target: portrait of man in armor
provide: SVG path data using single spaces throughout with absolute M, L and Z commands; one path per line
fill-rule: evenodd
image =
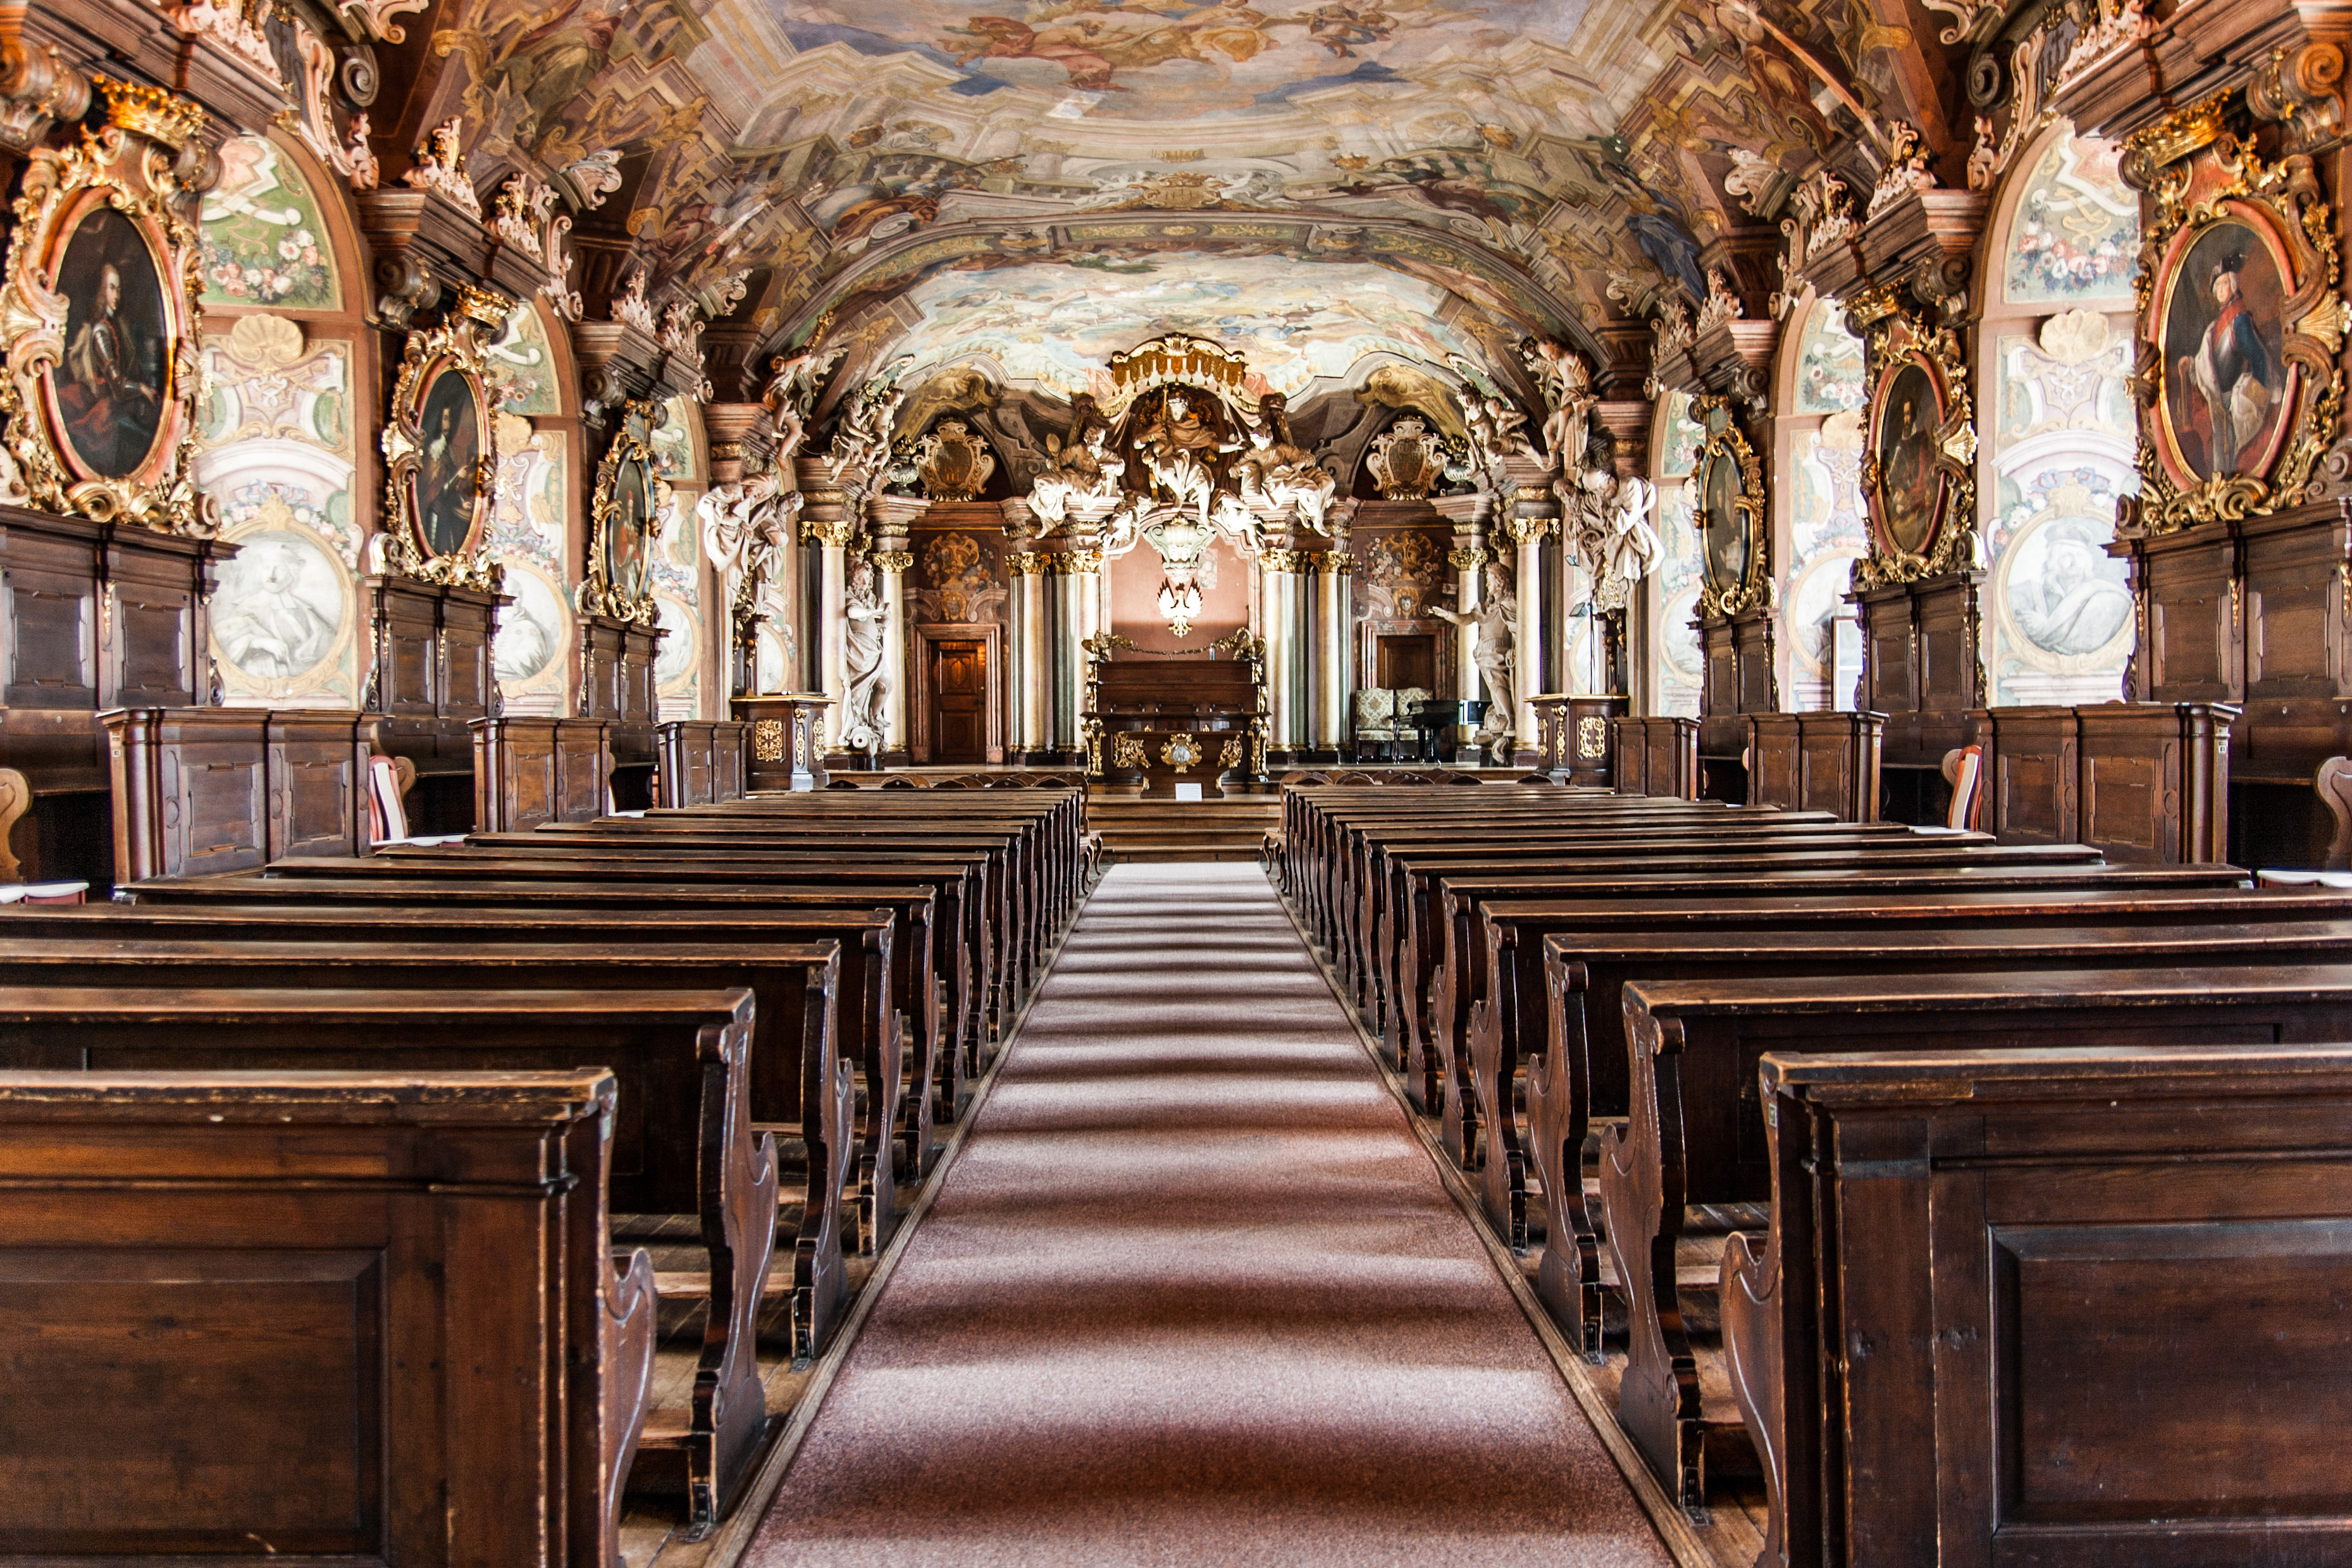
M 164 311 L 158 276 L 145 243 L 131 224 L 120 214 L 100 208 L 82 221 L 67 245 L 56 287 L 68 302 L 64 361 L 55 373 L 59 414 L 72 451 L 92 472 L 111 479 L 135 473 L 153 447 L 163 413 L 165 391 Z
M 426 396 L 422 423 L 423 449 L 415 481 L 418 526 L 427 554 L 436 558 L 461 553 L 471 537 L 476 509 L 480 435 L 471 382 L 453 370 L 439 375 Z
M 2168 412 L 2182 460 L 2197 479 L 2255 472 L 2269 448 L 2284 401 L 2286 380 L 2281 352 L 2284 282 L 2276 263 L 2257 235 L 2242 224 L 2223 223 L 2197 237 L 2174 276 L 2165 324 Z
M 1889 543 L 1912 555 L 1923 553 L 1930 542 L 1938 495 L 1935 446 L 1941 413 L 1933 381 L 1926 368 L 1915 362 L 1899 371 L 1889 392 L 1879 431 L 1880 497 Z

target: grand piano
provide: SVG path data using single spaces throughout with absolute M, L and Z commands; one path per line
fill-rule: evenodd
M 1222 779 L 1256 779 L 1264 775 L 1267 730 L 1263 642 L 1243 628 L 1197 654 L 1163 656 L 1142 653 L 1115 632 L 1087 640 L 1087 674 L 1084 723 L 1089 777 L 1112 781 L 1142 781 L 1147 798 L 1173 799 L 1180 783 L 1198 783 L 1205 798 L 1222 796 Z

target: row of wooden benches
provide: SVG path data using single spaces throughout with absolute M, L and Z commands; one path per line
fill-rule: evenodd
M 624 1488 L 684 1495 L 687 1534 L 707 1534 L 733 1504 L 775 1426 L 758 1358 L 764 1333 L 803 1363 L 826 1347 L 849 1299 L 850 1259 L 883 1247 L 1094 876 L 1082 790 L 1031 789 L 960 797 L 951 819 L 926 798 L 885 791 L 772 796 L 211 876 L 154 878 L 119 890 L 115 905 L 0 909 L 0 1553 L 174 1558 L 189 1553 L 611 1568 Z M 695 1333 L 690 1375 L 657 1375 L 655 1331 Z
M 2352 1364 L 2344 1240 L 2352 1219 L 2352 899 L 2331 890 L 2254 890 L 2230 866 L 2116 866 L 2077 845 L 2001 846 L 1979 835 L 1587 790 L 1331 787 L 1290 789 L 1274 873 L 1405 1088 L 1475 1185 L 1498 1235 L 1537 1253 L 1537 1291 L 1575 1347 L 1619 1371 L 1618 1419 L 1675 1498 L 1704 1510 L 1710 1470 L 1764 1472 L 1767 1563 L 2322 1563 L 2352 1550 L 2352 1513 L 2320 1434 Z

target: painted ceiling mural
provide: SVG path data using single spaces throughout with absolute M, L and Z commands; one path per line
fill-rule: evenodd
M 1918 128 L 1948 183 L 1962 180 L 1969 115 L 1960 88 L 1969 0 L 446 0 L 390 58 L 373 136 L 390 178 L 427 131 L 457 118 L 470 176 L 487 199 L 515 172 L 552 183 L 573 213 L 588 312 L 601 317 L 640 268 L 653 305 L 692 298 L 743 330 L 747 367 L 825 330 L 855 376 L 949 331 L 898 298 L 911 287 L 965 298 L 972 282 L 929 282 L 941 269 L 1024 272 L 1016 292 L 1055 291 L 1024 275 L 1048 266 L 1128 309 L 1138 278 L 1208 284 L 1206 256 L 1226 253 L 1228 278 L 1285 277 L 1252 254 L 1314 254 L 1406 276 L 1377 289 L 1414 308 L 1378 331 L 1513 374 L 1515 337 L 1536 330 L 1615 349 L 1621 374 L 1643 320 L 1675 300 L 1695 309 L 1715 271 L 1760 316 L 1774 287 L 1780 222 L 1803 182 L 1827 168 L 1866 196 L 1902 123 Z M 1123 219 L 1174 216 L 1221 225 L 1226 233 L 1143 232 Z M 1282 317 L 1294 304 L 1243 290 L 1226 315 Z M 1290 330 L 1260 370 L 1294 375 L 1305 351 Z M 1059 360 L 1040 384 L 1066 385 L 1082 368 Z M 1363 272 L 1321 275 L 1354 288 Z
M 1297 394 L 1319 376 L 1341 379 L 1360 358 L 1382 350 L 1442 364 L 1451 356 L 1473 357 L 1478 346 L 1437 320 L 1444 291 L 1430 284 L 1374 266 L 1354 264 L 1307 265 L 1271 256 L 1244 258 L 1197 251 L 1152 255 L 1107 269 L 1040 264 L 980 274 L 948 273 L 928 279 L 907 297 L 923 319 L 899 348 L 915 358 L 908 374 L 970 355 L 986 354 L 1012 376 L 1032 381 L 1065 397 L 1083 390 L 1107 398 L 1113 391 L 1105 367 L 1112 355 L 1151 337 L 1178 331 L 1221 341 L 1245 353 L 1261 390 Z

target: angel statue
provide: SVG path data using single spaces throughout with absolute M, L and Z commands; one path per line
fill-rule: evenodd
M 786 488 L 775 469 L 771 468 L 734 484 L 715 486 L 697 501 L 696 510 L 704 554 L 720 578 L 721 601 L 731 612 L 762 583 L 781 576 L 793 535 L 793 522 L 803 507 L 799 492 Z
M 1046 436 L 1049 465 L 1032 480 L 1031 510 L 1046 525 L 1044 532 L 1064 524 L 1074 506 L 1083 514 L 1097 509 L 1096 504 L 1115 504 L 1124 493 L 1120 482 L 1126 465 L 1114 450 L 1112 431 L 1089 393 L 1078 392 L 1072 397 L 1072 423 L 1066 437 Z
M 844 662 L 846 687 L 842 732 L 845 747 L 870 755 L 880 752 L 885 743 L 883 709 L 891 687 L 884 667 L 888 611 L 878 590 L 872 560 L 862 555 L 853 558 L 845 593 Z
M 1428 606 L 1431 612 L 1459 626 L 1476 629 L 1474 661 L 1486 686 L 1489 701 L 1484 720 L 1472 737 L 1476 744 L 1490 745 L 1494 759 L 1502 766 L 1510 763 L 1516 716 L 1515 643 L 1518 610 L 1510 570 L 1499 561 L 1490 561 L 1485 568 L 1483 598 L 1471 611 L 1460 612 L 1435 605 Z
M 1526 418 L 1507 397 L 1482 392 L 1476 386 L 1467 386 L 1456 392 L 1469 441 L 1475 475 L 1485 486 L 1500 490 L 1510 484 L 1505 465 L 1509 457 L 1524 455 L 1540 457 L 1525 434 Z
M 908 394 L 892 376 L 868 382 L 856 395 L 836 428 L 831 448 L 824 459 L 829 481 L 839 484 L 844 474 L 854 470 L 878 478 L 888 465 L 897 415 Z
M 789 476 L 794 472 L 791 465 L 806 435 L 806 424 L 822 385 L 845 350 L 837 350 L 820 354 L 812 347 L 791 358 L 779 357 L 761 399 L 775 432 L 772 460 L 779 473 Z
M 1521 340 L 1521 360 L 1539 387 L 1550 411 L 1541 429 L 1540 448 L 1537 454 L 1548 468 L 1565 469 L 1586 446 L 1585 433 L 1595 399 L 1591 388 L 1591 371 L 1581 357 L 1553 340 L 1532 338 Z
M 1317 534 L 1329 535 L 1327 515 L 1339 486 L 1336 478 L 1316 462 L 1313 455 L 1296 443 L 1286 412 L 1286 396 L 1277 392 L 1267 392 L 1260 400 L 1258 419 L 1252 424 L 1248 447 L 1236 461 L 1234 474 L 1243 499 L 1254 507 L 1273 510 L 1291 506 L 1300 520 Z
M 1239 440 L 1222 440 L 1209 418 L 1192 410 L 1193 395 L 1179 387 L 1169 389 L 1157 414 L 1140 434 L 1136 448 L 1151 479 L 1177 504 L 1194 511 L 1202 527 L 1212 527 L 1212 508 L 1217 494 L 1216 458 L 1242 448 Z
M 1655 487 L 1645 479 L 1620 476 L 1615 461 L 1617 440 L 1613 433 L 1601 428 L 1591 433 L 1580 465 L 1553 485 L 1565 514 L 1564 538 L 1593 581 L 1593 608 L 1606 612 L 1624 609 L 1632 589 L 1657 559 L 1662 545 L 1648 519 L 1656 504 Z

